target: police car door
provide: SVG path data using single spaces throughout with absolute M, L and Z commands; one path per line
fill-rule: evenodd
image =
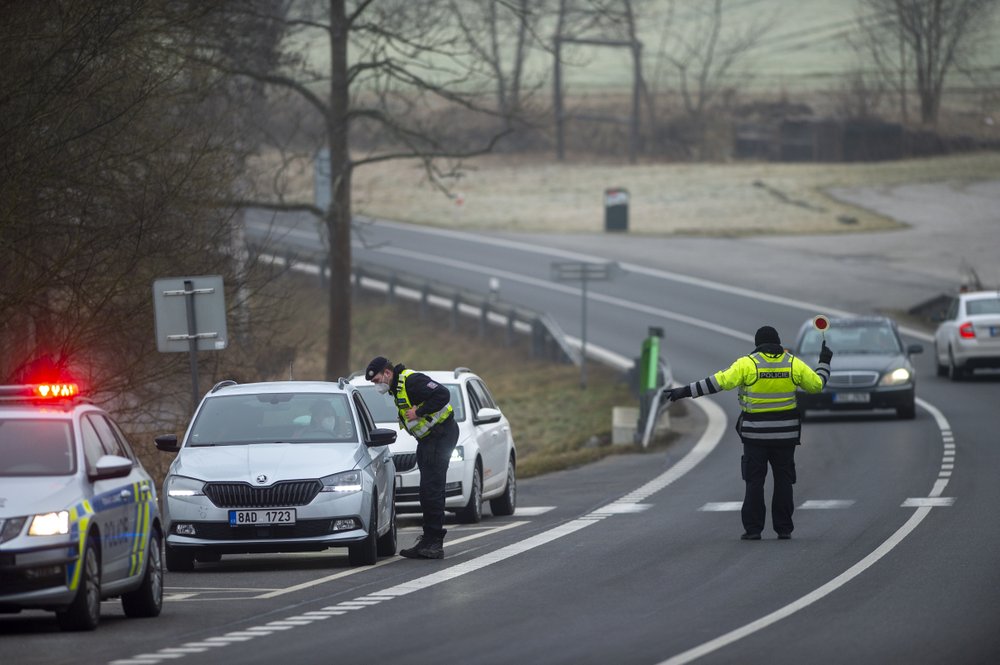
M 499 422 L 479 422 L 476 417 L 481 408 L 497 408 L 491 396 L 480 381 L 475 379 L 469 379 L 468 385 L 472 406 L 472 415 L 475 426 L 477 440 L 483 460 L 483 492 L 489 492 L 495 490 L 506 481 L 506 460 L 504 456 L 505 450 L 503 432 L 503 419 Z
M 101 535 L 102 582 L 119 581 L 128 575 L 132 540 L 136 532 L 134 515 L 135 511 L 136 493 L 130 476 L 125 477 L 91 481 L 92 496 L 90 500 Z M 95 470 L 97 459 L 104 455 L 124 455 L 106 421 L 99 413 L 89 413 L 81 418 L 81 429 L 89 473 Z M 97 458 L 92 458 L 97 451 L 101 451 Z

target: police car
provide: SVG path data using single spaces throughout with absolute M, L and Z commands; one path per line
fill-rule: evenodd
M 120 596 L 125 614 L 133 618 L 158 616 L 162 606 L 161 532 L 154 483 L 139 462 L 124 435 L 107 413 L 80 396 L 76 383 L 0 386 L 0 613 L 16 613 L 28 608 L 55 611 L 60 627 L 66 630 L 92 630 L 99 624 L 101 599 Z

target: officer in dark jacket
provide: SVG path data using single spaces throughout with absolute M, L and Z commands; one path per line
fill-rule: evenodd
M 783 348 L 777 331 L 772 326 L 762 326 L 755 334 L 755 349 L 751 354 L 739 357 L 729 368 L 686 386 L 666 389 L 663 395 L 670 401 L 738 388 L 741 411 L 737 426 L 744 448 L 741 464 L 742 477 L 747 485 L 742 510 L 742 519 L 745 531 L 740 538 L 747 540 L 760 540 L 766 517 L 764 485 L 769 463 L 774 475 L 774 489 L 772 501 L 772 524 L 780 539 L 789 539 L 793 530 L 793 485 L 796 480 L 794 458 L 795 448 L 800 442 L 801 423 L 796 397 L 798 388 L 810 393 L 821 392 L 830 376 L 830 363 L 833 353 L 823 341 L 818 364 L 815 370 Z
M 393 396 L 401 424 L 418 442 L 416 455 L 420 478 L 419 496 L 423 515 L 423 534 L 412 547 L 399 551 L 402 556 L 412 558 L 441 559 L 443 555 L 445 499 L 445 487 L 450 458 L 458 440 L 459 432 L 450 403 L 450 390 L 431 380 L 427 375 L 407 369 L 401 364 L 393 365 L 386 357 L 378 356 L 369 363 L 365 376 L 379 392 Z

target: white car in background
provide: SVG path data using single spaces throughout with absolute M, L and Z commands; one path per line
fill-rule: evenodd
M 945 315 L 935 333 L 934 350 L 938 376 L 947 376 L 953 380 L 959 380 L 970 374 L 975 367 L 1000 367 L 1000 290 L 961 293 L 953 298 Z
M 513 515 L 516 508 L 516 451 L 509 422 L 500 410 L 481 377 L 460 366 L 452 371 L 421 371 L 434 381 L 449 389 L 454 416 L 460 432 L 458 442 L 450 462 L 446 484 L 446 510 L 454 512 L 461 523 L 477 523 L 482 519 L 482 502 L 489 500 L 492 514 L 498 516 Z M 420 512 L 419 493 L 420 474 L 416 464 L 417 440 L 402 428 L 392 396 L 378 394 L 371 383 L 359 372 L 349 380 L 360 392 L 378 426 L 398 429 L 397 440 L 390 446 L 396 469 L 396 505 L 399 512 Z

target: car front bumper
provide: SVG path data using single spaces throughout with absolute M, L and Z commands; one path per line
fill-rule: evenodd
M 9 545 L 17 543 L 13 541 L 0 549 L 0 612 L 31 608 L 44 609 L 58 609 L 70 605 L 77 592 L 69 587 L 73 569 L 79 557 L 78 543 L 65 541 L 37 546 L 15 548 Z
M 296 512 L 295 524 L 230 526 L 229 511 L 243 508 L 215 506 L 207 497 L 169 497 L 165 500 L 167 519 L 167 546 L 182 548 L 206 548 L 225 553 L 251 553 L 305 551 L 317 551 L 332 547 L 345 547 L 365 539 L 368 533 L 371 504 L 370 496 L 363 491 L 341 496 L 321 493 L 306 506 L 291 506 Z M 337 520 L 353 520 L 355 528 L 335 530 Z M 184 527 L 193 528 L 194 534 L 178 532 Z
M 466 506 L 468 502 L 468 483 L 464 481 L 468 473 L 471 478 L 471 472 L 466 469 L 466 463 L 463 459 L 450 462 L 446 478 L 445 493 L 446 498 L 445 505 L 446 509 L 457 509 Z M 421 508 L 419 498 L 420 472 L 416 467 L 408 471 L 397 473 L 395 481 L 396 485 L 395 493 L 396 507 L 398 512 L 419 512 Z
M 798 405 L 801 410 L 864 410 L 910 408 L 914 405 L 915 395 L 915 388 L 912 384 L 895 387 L 837 388 L 813 394 L 801 392 L 797 394 Z

